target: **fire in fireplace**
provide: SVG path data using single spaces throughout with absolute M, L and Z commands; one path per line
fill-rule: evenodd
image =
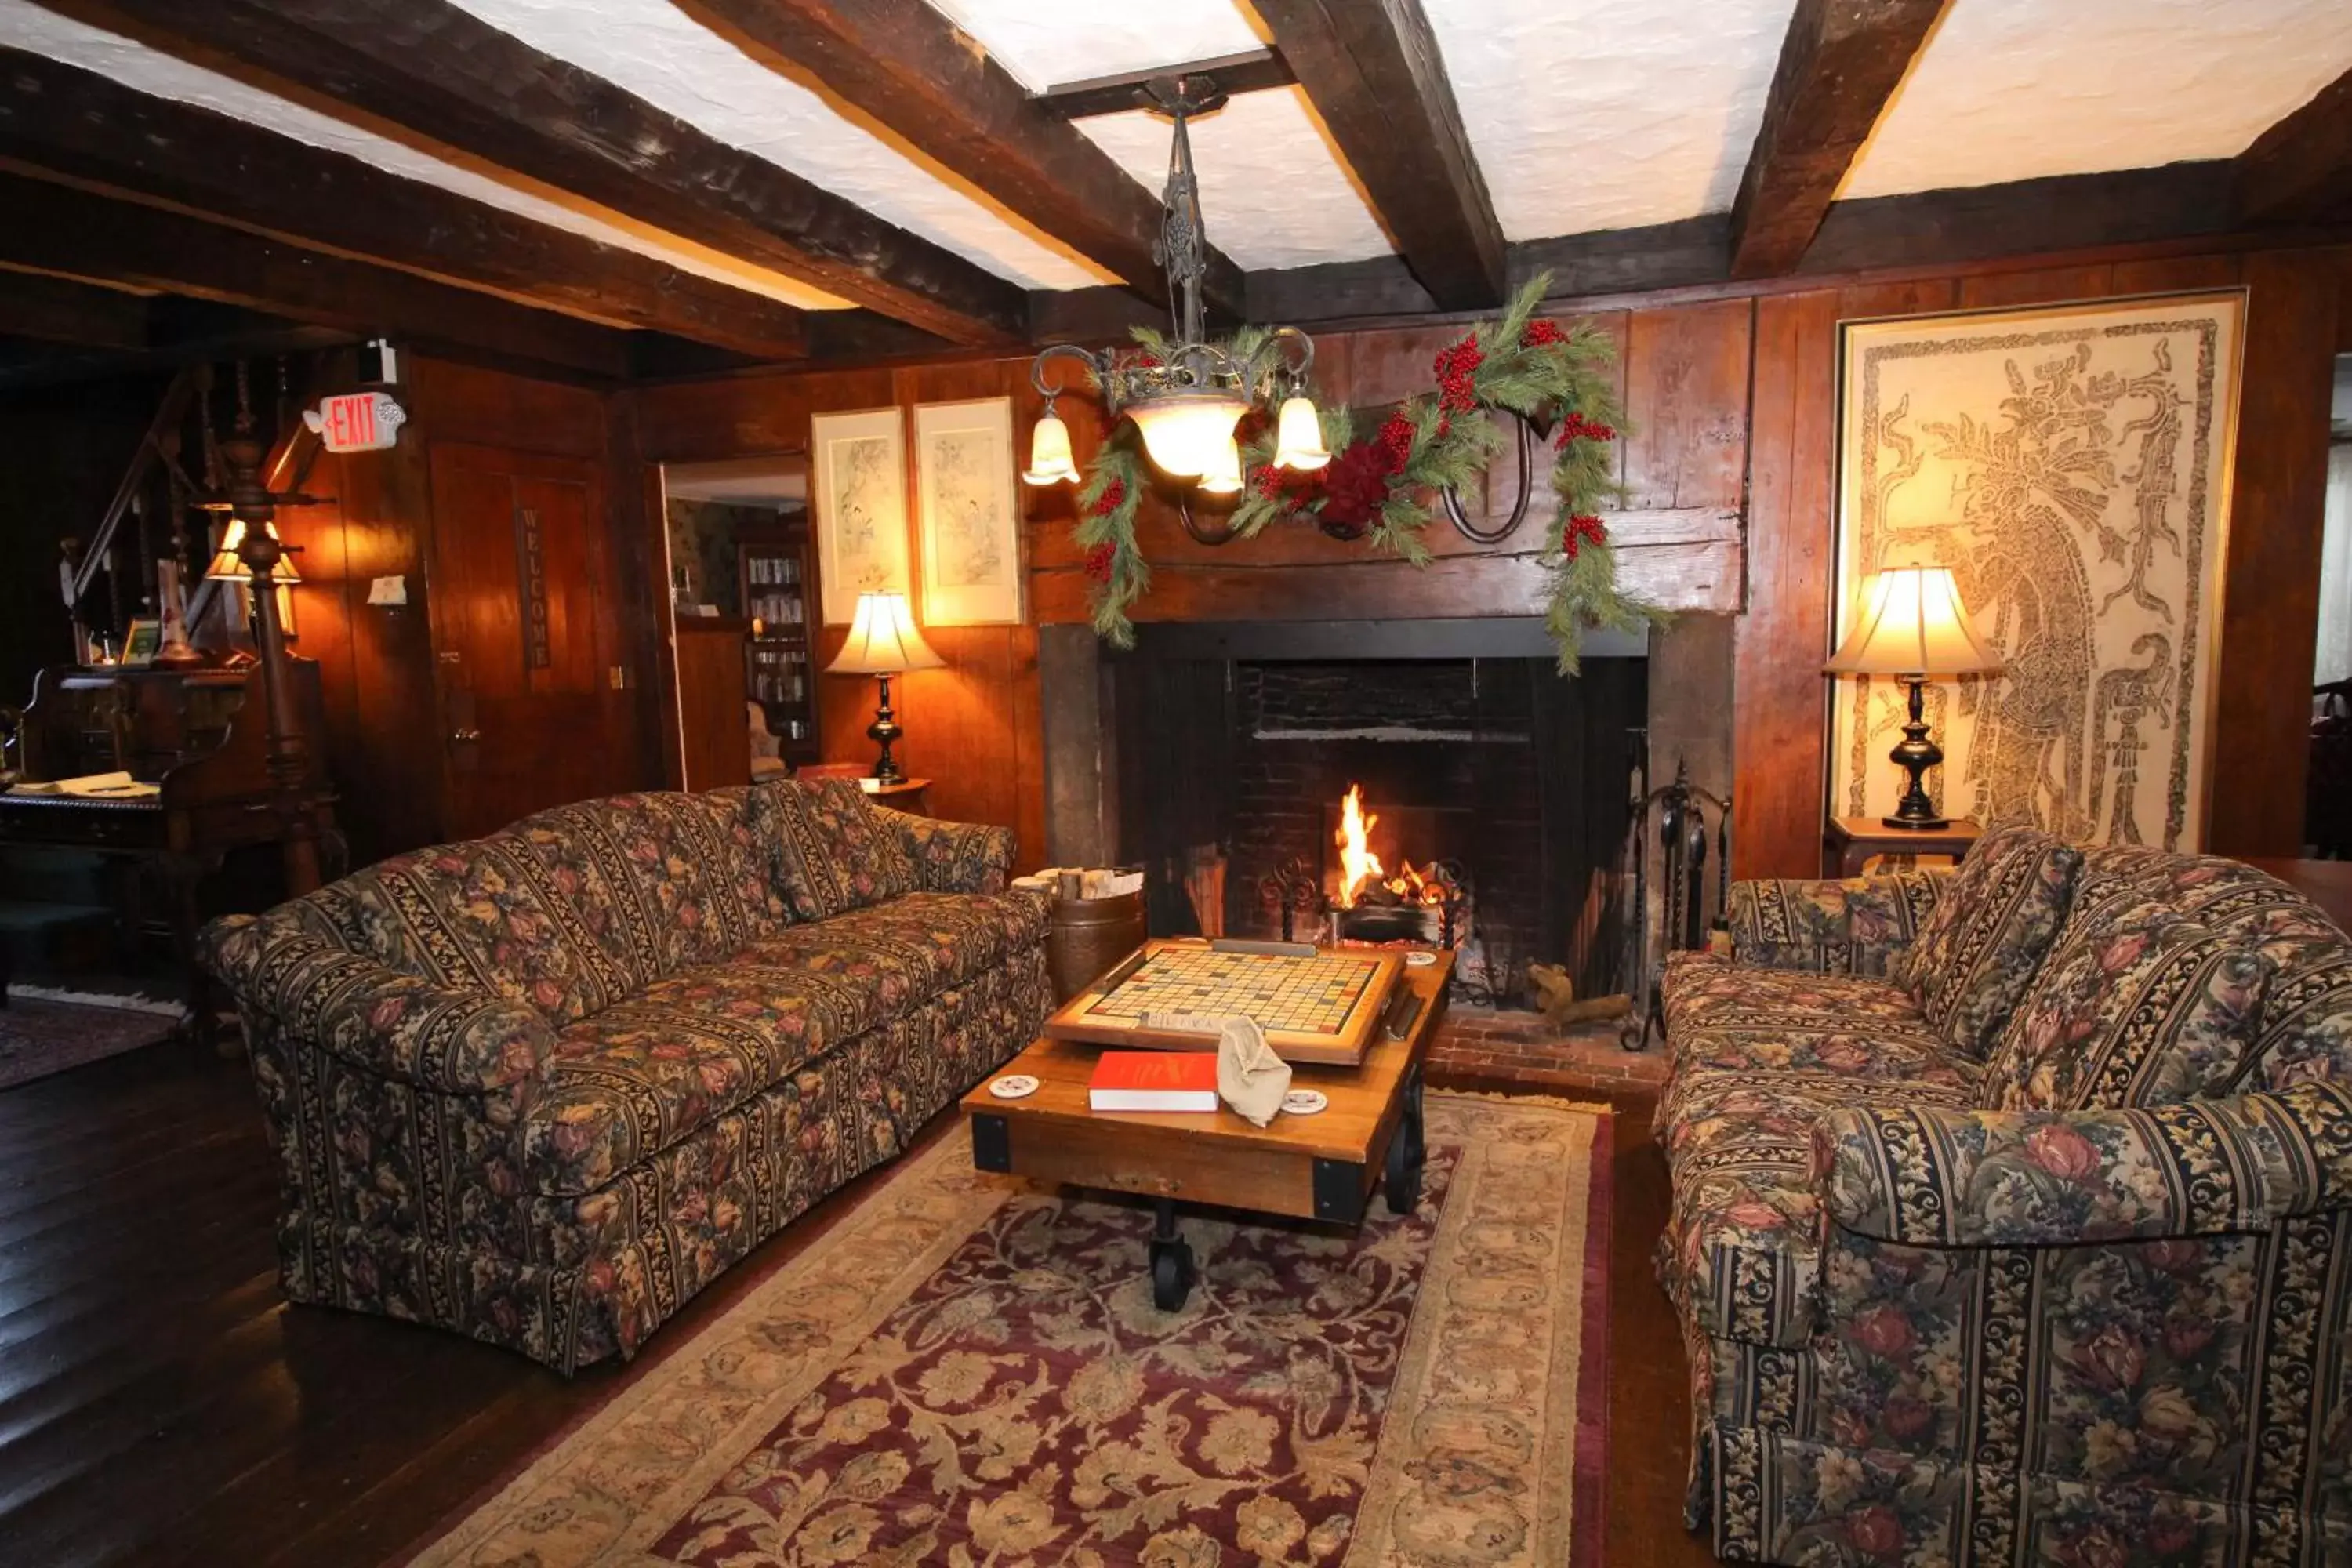
M 1467 876 L 1459 864 L 1431 858 L 1420 868 L 1400 854 L 1397 872 L 1388 873 L 1381 857 L 1371 849 L 1372 833 L 1381 823 L 1381 815 L 1364 809 L 1361 784 L 1352 783 L 1339 805 L 1339 823 L 1331 837 L 1338 852 L 1328 904 L 1332 935 L 1341 942 L 1433 943 L 1449 948 L 1466 944 L 1469 938 Z

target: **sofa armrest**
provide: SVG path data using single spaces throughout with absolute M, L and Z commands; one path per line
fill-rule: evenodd
M 919 888 L 929 891 L 989 893 L 1002 892 L 1008 884 L 1017 842 L 1012 828 L 998 826 L 945 822 L 877 806 L 877 815 L 897 834 L 914 866 Z
M 232 916 L 213 921 L 202 933 L 202 959 L 240 1002 L 271 1015 L 292 1035 L 367 1071 L 431 1090 L 461 1094 L 520 1094 L 537 1080 L 556 1046 L 553 1033 L 543 1016 L 525 1005 L 482 992 L 447 989 L 264 918 Z
M 1927 1246 L 2032 1246 L 2243 1232 L 2352 1201 L 2352 1088 L 2317 1082 L 2280 1092 L 2132 1110 L 2066 1112 L 1843 1108 L 1821 1120 L 1814 1131 L 1814 1169 L 1822 1212 L 1832 1223 L 1862 1235 Z
M 1876 976 L 1885 974 L 1889 962 L 1909 944 L 1943 892 L 1948 872 L 1905 871 L 1884 876 L 1847 879 L 1757 879 L 1734 882 L 1727 895 L 1726 919 L 1735 958 L 1741 963 L 1780 969 Z

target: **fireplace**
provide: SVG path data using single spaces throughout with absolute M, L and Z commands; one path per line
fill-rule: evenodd
M 1135 652 L 1105 661 L 1119 857 L 1150 871 L 1153 932 L 1456 946 L 1463 999 L 1516 1006 L 1525 999 L 1529 963 L 1563 965 L 1586 996 L 1617 989 L 1621 934 L 1616 880 L 1647 708 L 1647 664 L 1638 646 L 1591 649 L 1580 679 L 1560 678 L 1538 628 L 1521 622 L 1438 622 L 1144 627 Z

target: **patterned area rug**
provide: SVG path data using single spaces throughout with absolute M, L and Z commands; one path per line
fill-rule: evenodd
M 5 1009 L 0 1009 L 0 1089 L 5 1089 L 109 1057 L 153 1045 L 172 1037 L 180 1017 L 147 1011 L 77 1005 L 33 999 L 12 994 Z
M 1559 1102 L 1430 1095 L 1423 1201 L 1412 1216 L 1391 1216 L 1378 1197 L 1360 1234 L 1183 1217 L 1203 1274 L 1181 1311 L 1154 1310 L 1146 1276 L 1150 1211 L 973 1173 L 961 1131 L 932 1143 L 824 1236 L 693 1338 L 635 1373 L 599 1409 L 415 1559 L 416 1563 L 734 1567 L 772 1564 L 1239 1568 L 1256 1563 L 1488 1565 L 1597 1562 L 1604 1453 L 1608 1117 Z

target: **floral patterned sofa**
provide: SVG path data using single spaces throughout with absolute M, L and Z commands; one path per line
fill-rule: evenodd
M 1990 834 L 1957 871 L 1841 882 L 1748 882 L 1732 890 L 1733 956 L 1678 955 L 1664 984 L 1672 1074 L 1656 1117 L 1675 1196 L 1658 1269 L 1682 1322 L 1693 1384 L 1694 1449 L 1687 1516 L 1723 1557 L 1796 1563 L 2061 1563 L 2074 1568 L 2346 1561 L 2352 1532 L 2352 942 L 2302 895 L 2242 863 L 2126 847 L 2078 851 L 2026 828 Z
M 288 1297 L 435 1323 L 519 1350 L 565 1372 L 637 1347 L 713 1277 L 832 1190 L 903 1149 L 917 1129 L 1031 1039 L 1050 1007 L 1044 897 L 1005 887 L 1013 845 L 1005 828 L 938 823 L 875 807 L 851 780 L 783 781 L 700 795 L 648 794 L 583 803 L 534 816 L 491 837 L 392 858 L 259 917 L 227 917 L 204 932 L 205 960 L 236 996 L 283 1178 L 280 1274 Z

